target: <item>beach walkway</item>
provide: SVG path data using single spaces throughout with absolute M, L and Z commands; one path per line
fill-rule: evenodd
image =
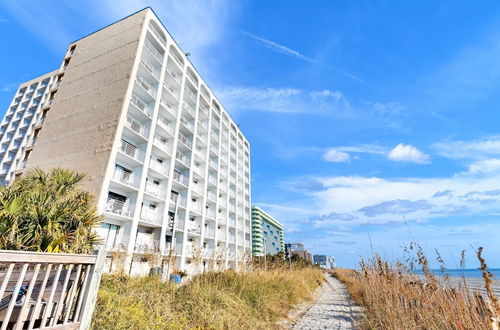
M 360 320 L 361 316 L 361 307 L 357 306 L 350 298 L 345 286 L 338 280 L 330 275 L 326 275 L 327 281 L 320 289 L 316 296 L 316 300 L 312 304 L 299 308 L 297 320 L 291 325 L 290 329 L 357 329 L 356 322 Z

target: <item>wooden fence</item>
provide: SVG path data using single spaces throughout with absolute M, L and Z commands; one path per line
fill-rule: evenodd
M 105 258 L 104 249 L 93 255 L 61 254 L 0 250 L 0 330 L 13 329 L 89 329 Z

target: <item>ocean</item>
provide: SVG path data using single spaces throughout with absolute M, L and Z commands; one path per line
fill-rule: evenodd
M 451 277 L 460 277 L 464 276 L 466 278 L 482 278 L 482 274 L 480 270 L 478 269 L 446 269 L 443 275 L 439 269 L 433 269 L 432 271 L 438 276 L 447 275 Z M 494 279 L 499 279 L 500 281 L 500 268 L 493 268 L 491 269 L 487 269 L 494 275 Z M 414 271 L 418 274 L 422 274 L 424 273 L 420 270 L 419 270 Z

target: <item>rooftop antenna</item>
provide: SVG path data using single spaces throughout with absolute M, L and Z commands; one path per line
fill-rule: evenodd
M 185 52 L 185 56 L 188 57 L 191 55 L 188 51 L 186 54 Z

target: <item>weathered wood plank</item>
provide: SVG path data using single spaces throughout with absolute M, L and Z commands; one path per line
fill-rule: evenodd
M 73 254 L 64 254 L 48 253 L 38 252 L 16 251 L 12 251 L 0 250 L 0 263 L 45 263 L 87 264 L 94 264 L 96 260 L 97 255 Z

